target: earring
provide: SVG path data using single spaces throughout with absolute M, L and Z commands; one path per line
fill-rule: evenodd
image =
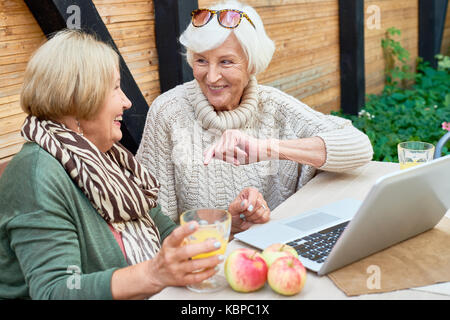
M 78 132 L 82 137 L 83 135 L 83 131 L 80 125 L 80 123 L 77 119 L 77 126 Z

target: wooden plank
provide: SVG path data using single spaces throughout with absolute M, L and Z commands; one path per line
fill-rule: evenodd
M 30 25 L 35 23 L 35 22 L 32 16 L 29 12 L 26 7 L 22 10 L 18 11 L 9 10 L 6 15 L 3 11 L 2 13 L 0 21 L 0 27 L 12 26 L 25 25 Z
M 402 31 L 401 37 L 395 37 L 401 42 L 402 46 L 410 52 L 410 61 L 409 65 L 415 69 L 415 60 L 418 55 L 418 0 L 411 1 L 409 0 L 391 1 L 385 0 L 365 0 L 365 9 L 372 4 L 376 5 L 380 8 L 381 20 L 381 29 L 365 29 L 365 57 L 366 87 L 367 93 L 380 93 L 384 86 L 384 73 L 385 63 L 383 53 L 381 46 L 381 39 L 385 37 L 385 33 L 388 28 L 394 26 Z M 369 19 L 366 10 L 365 10 L 365 20 Z
M 4 74 L 0 74 L 0 83 L 2 83 L 2 86 L 6 86 L 19 85 L 23 82 L 23 71 L 15 71 L 17 72 L 13 72 Z M 0 91 L 1 93 L 1 88 Z
M 297 69 L 293 72 L 288 75 L 284 75 L 280 77 L 276 77 L 273 81 L 260 81 L 258 78 L 258 81 L 267 85 L 272 86 L 279 89 L 283 91 L 287 90 L 290 88 L 295 87 L 306 86 L 309 81 L 313 80 L 318 79 L 331 73 L 338 72 L 339 70 L 339 60 L 336 58 L 334 61 L 330 60 L 331 61 L 326 60 L 324 64 L 314 65 L 314 67 L 301 69 Z
M 26 52 L 30 53 L 35 51 L 39 46 L 45 42 L 45 38 L 42 34 L 42 36 L 35 38 L 15 40 L 5 41 L 2 39 L 0 42 L 0 56 L 6 56 L 19 53 Z
M 146 20 L 150 21 L 154 19 L 154 15 L 150 13 L 141 13 L 137 14 L 133 14 L 109 16 L 102 16 L 102 19 L 105 24 L 105 25 L 109 26 L 110 24 L 114 24 L 116 23 L 133 21 L 138 20 Z
M 24 112 L 21 109 L 19 101 L 14 101 L 12 102 L 7 103 L 3 104 L 0 104 L 0 118 L 4 118 L 9 116 L 16 115 Z
M 336 1 L 331 1 L 327 3 L 319 6 L 315 3 L 310 3 L 289 5 L 272 7 L 260 7 L 257 11 L 261 18 L 265 26 L 276 23 L 285 23 L 293 21 L 304 20 L 314 20 L 318 18 L 329 17 L 336 15 L 337 5 Z
M 339 46 L 331 46 L 329 47 L 325 47 L 320 50 L 307 50 L 304 55 L 289 56 L 285 58 L 279 59 L 272 61 L 268 68 L 265 72 L 260 75 L 260 78 L 265 80 L 274 77 L 286 76 L 294 71 L 302 68 L 307 69 L 317 64 L 321 64 L 322 62 L 331 60 L 336 59 L 336 56 L 330 55 L 329 52 L 337 52 Z
M 244 2 L 253 7 L 277 6 L 296 4 L 312 3 L 316 3 L 319 5 L 323 5 L 323 3 L 326 3 L 331 1 L 329 0 L 247 0 Z M 208 7 L 218 2 L 217 0 L 198 0 L 199 6 L 200 7 Z
M 95 4 L 99 14 L 103 17 L 110 16 L 115 16 L 126 15 L 147 13 L 153 16 L 153 1 L 131 2 L 113 3 L 109 2 L 106 4 L 100 4 L 94 0 L 94 4 Z
M 20 93 L 21 87 L 22 86 L 19 82 L 19 84 L 16 84 L 5 87 L 1 87 L 0 90 L 0 98 L 4 98 L 15 95 Z
M 339 43 L 338 38 L 334 35 L 328 34 L 324 34 L 324 35 L 306 40 L 293 41 L 286 41 L 276 42 L 277 49 L 274 55 L 273 59 L 281 59 L 292 56 L 304 55 L 312 52 L 316 50 L 322 50 L 326 47 L 328 49 L 332 47 L 336 48 L 336 55 L 339 51 Z
M 6 65 L 13 64 L 27 63 L 31 55 L 31 53 L 19 53 L 15 54 L 12 54 L 4 56 L 0 56 L 0 66 Z
M 36 38 L 40 38 L 43 34 L 39 27 L 33 24 L 28 25 L 8 26 L 0 27 L 0 37 L 3 41 L 18 40 Z
M 96 7 L 99 6 L 104 5 L 121 4 L 126 2 L 127 3 L 136 3 L 149 2 L 152 7 L 153 7 L 153 2 L 148 0 L 147 1 L 139 0 L 93 0 L 93 4 L 94 3 Z
M 339 87 L 333 87 L 323 90 L 322 92 L 305 97 L 302 101 L 309 106 L 318 111 L 323 113 L 328 114 L 332 111 L 338 111 L 340 108 L 340 91 Z
M 15 95 L 6 96 L 4 97 L 0 97 L 0 106 L 6 104 L 13 102 L 19 101 L 20 97 L 19 94 L 15 94 Z
M 25 139 L 21 136 L 20 131 L 16 131 L 2 135 L 0 135 L 0 146 L 2 147 L 6 147 L 18 144 L 21 144 L 25 142 Z
M 23 122 L 26 117 L 26 113 L 22 113 L 14 115 L 3 118 L 0 118 L 0 135 L 2 135 L 14 132 L 18 130 L 22 126 Z
M 128 38 L 128 39 L 140 37 L 141 34 L 147 34 L 149 29 L 154 29 L 154 21 L 143 21 L 141 22 L 123 22 L 109 25 L 108 31 L 114 39 Z
M 139 83 L 143 83 L 153 81 L 158 81 L 159 79 L 159 75 L 157 71 L 153 71 L 155 72 L 148 72 L 139 74 L 135 74 L 135 80 Z
M 329 32 L 333 33 L 338 34 L 338 25 L 339 21 L 337 15 L 321 18 L 316 19 L 313 24 L 310 20 L 301 20 L 288 22 L 284 23 L 272 24 L 266 25 L 265 29 L 269 37 L 274 40 L 292 39 L 296 39 L 305 38 L 312 36 L 318 36 L 318 34 L 324 34 Z M 320 25 L 319 33 L 317 25 Z
M 22 147 L 23 143 L 17 143 L 19 144 L 15 144 L 5 147 L 0 147 L 0 159 L 5 162 L 10 160 L 11 159 L 11 155 L 13 155 L 19 152 Z
M 442 45 L 441 49 L 441 53 L 445 55 L 450 56 L 450 6 L 449 4 L 446 15 L 446 20 L 443 35 Z
M 25 61 L 24 63 L 20 63 L 0 65 L 0 75 L 17 72 L 24 72 L 26 68 L 27 63 Z
M 115 39 L 115 42 L 118 48 L 120 48 L 145 43 L 154 48 L 156 48 L 154 34 L 153 36 L 152 32 L 148 31 L 148 33 L 144 35 L 142 35 L 138 38 L 126 39 L 128 38 L 122 39 Z
M 155 24 L 154 20 L 142 20 L 138 21 L 128 21 L 117 23 L 112 24 L 108 26 L 108 31 L 115 31 L 124 29 L 147 28 L 154 28 Z
M 339 83 L 339 72 L 335 72 L 330 74 L 311 81 L 306 82 L 306 84 L 295 88 L 290 88 L 284 91 L 299 99 L 303 99 L 307 97 L 312 95 L 321 93 L 322 91 L 330 88 L 334 88 L 339 89 L 338 83 Z

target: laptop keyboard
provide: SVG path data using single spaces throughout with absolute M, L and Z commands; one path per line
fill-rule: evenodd
M 349 221 L 348 221 L 341 224 L 328 228 L 316 233 L 303 237 L 287 243 L 289 245 L 295 248 L 299 255 L 305 258 L 309 259 L 318 263 L 323 263 L 333 247 L 336 242 L 342 233 L 345 229 Z

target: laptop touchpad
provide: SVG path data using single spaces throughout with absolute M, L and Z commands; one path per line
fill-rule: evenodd
M 316 213 L 303 218 L 296 219 L 296 220 L 285 223 L 286 225 L 304 232 L 312 230 L 338 220 L 338 217 L 321 212 Z

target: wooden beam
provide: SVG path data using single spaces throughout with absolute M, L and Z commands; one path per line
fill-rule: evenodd
M 159 74 L 161 93 L 169 90 L 178 85 L 193 79 L 192 71 L 190 67 L 186 62 L 182 54 L 183 50 L 182 46 L 179 42 L 179 37 L 190 22 L 191 16 L 191 11 L 198 8 L 198 0 L 154 0 L 155 16 L 155 37 L 158 54 L 159 66 Z
M 365 77 L 364 38 L 364 0 L 339 0 L 339 17 L 340 63 L 341 91 L 341 109 L 343 113 L 356 115 L 365 103 Z
M 446 16 L 448 4 L 448 0 L 419 0 L 419 56 L 423 58 L 426 61 L 430 62 L 431 66 L 437 67 L 437 63 L 435 56 L 440 53 L 441 49 L 443 33 L 445 25 Z
M 84 31 L 96 35 L 96 37 L 108 44 L 119 54 L 120 60 L 121 85 L 124 92 L 132 102 L 132 107 L 124 112 L 122 126 L 123 139 L 120 142 L 135 155 L 140 142 L 149 106 L 146 101 L 132 75 L 113 40 L 107 28 L 103 22 L 95 6 L 91 0 L 45 0 L 39 1 L 29 0 L 25 0 L 25 2 L 44 33 L 48 37 L 59 30 L 73 26 L 74 14 L 79 14 L 79 28 Z M 74 8 L 78 9 L 76 11 L 70 10 Z

